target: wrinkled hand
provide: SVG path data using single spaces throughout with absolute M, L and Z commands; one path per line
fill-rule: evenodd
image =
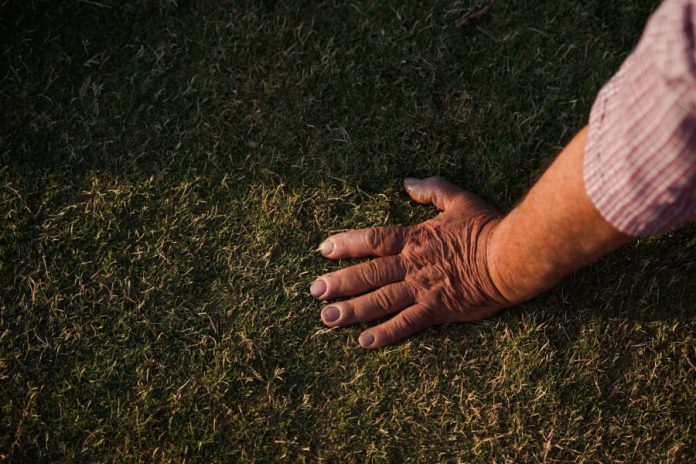
M 330 259 L 371 256 L 379 258 L 320 276 L 310 287 L 311 296 L 321 300 L 360 295 L 351 299 L 334 302 L 322 309 L 321 318 L 326 325 L 332 327 L 364 322 L 394 314 L 390 319 L 363 332 L 359 338 L 360 345 L 367 348 L 375 348 L 396 342 L 430 326 L 447 322 L 480 320 L 490 316 L 509 304 L 497 289 L 490 275 L 487 251 L 491 235 L 500 220 L 497 210 L 478 197 L 441 178 L 432 177 L 423 180 L 407 179 L 403 183 L 410 196 L 419 203 L 432 204 L 442 211 L 438 216 L 419 225 L 406 227 L 392 226 L 348 231 L 330 237 L 318 247 L 322 255 Z

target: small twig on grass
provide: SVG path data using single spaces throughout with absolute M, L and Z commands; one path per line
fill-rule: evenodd
M 79 2 L 103 8 L 110 9 L 112 8 L 112 6 L 97 2 L 98 1 L 88 0 L 78 0 L 78 2 Z
M 475 22 L 488 13 L 490 9 L 490 5 L 487 5 L 476 11 L 470 13 L 464 16 L 458 20 L 455 24 L 455 29 L 460 29 L 468 26 Z

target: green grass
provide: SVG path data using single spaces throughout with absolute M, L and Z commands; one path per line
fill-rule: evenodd
M 509 210 L 574 132 L 584 125 L 595 94 L 636 42 L 655 1 L 490 1 L 491 13 L 462 31 L 454 28 L 457 19 L 485 4 L 479 1 L 379 2 L 114 1 L 2 1 L 0 8 L 0 458 L 9 462 L 434 462 L 689 462 L 696 459 L 696 240 L 693 227 L 633 244 L 574 276 L 546 295 L 483 323 L 433 328 L 395 347 L 367 352 L 356 345 L 360 327 L 327 331 L 318 320 L 319 306 L 306 291 L 314 276 L 336 267 L 313 252 L 324 236 L 343 229 L 392 223 L 411 224 L 433 215 L 433 210 L 410 203 L 399 187 L 402 177 L 441 174 Z

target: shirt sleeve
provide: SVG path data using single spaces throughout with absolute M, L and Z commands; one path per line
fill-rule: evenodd
M 600 91 L 591 110 L 588 136 L 584 157 L 584 179 L 586 191 L 601 215 L 620 231 L 633 236 L 645 236 L 668 231 L 696 220 L 696 0 L 665 0 L 650 18 L 638 45 L 615 74 Z

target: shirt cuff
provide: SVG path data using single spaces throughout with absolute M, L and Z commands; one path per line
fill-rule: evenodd
M 696 61 L 694 25 L 696 21 L 696 0 L 666 0 L 650 19 L 638 45 L 618 71 L 600 91 L 591 110 L 588 137 L 584 157 L 584 180 L 587 193 L 601 215 L 621 232 L 634 236 L 646 236 L 667 231 L 696 220 Z

